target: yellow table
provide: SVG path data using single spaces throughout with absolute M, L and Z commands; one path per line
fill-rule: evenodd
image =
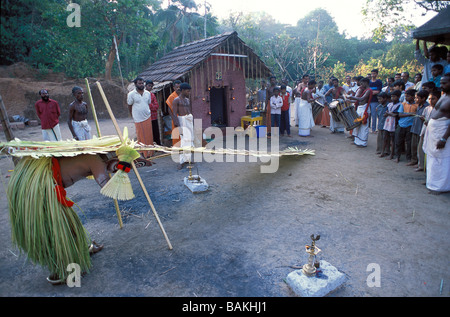
M 254 117 L 253 118 L 250 116 L 244 116 L 242 117 L 241 118 L 241 125 L 243 129 L 244 127 L 244 122 L 249 122 L 249 125 L 253 125 L 254 122 L 257 122 L 259 126 L 262 122 L 263 118 L 262 116 Z

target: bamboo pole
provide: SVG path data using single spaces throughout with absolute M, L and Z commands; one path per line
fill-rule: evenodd
M 99 125 L 95 107 L 92 96 L 88 80 L 89 79 L 85 78 L 87 90 L 87 92 L 93 115 L 96 126 L 98 137 L 102 137 Z M 121 214 L 119 206 L 117 199 L 114 199 L 114 203 L 116 212 L 118 218 L 120 229 L 124 228 L 123 227 L 123 223 Z
M 131 164 L 134 171 L 144 193 L 148 201 L 154 215 L 170 249 L 172 249 L 172 246 L 170 242 L 162 224 L 153 204 L 148 193 L 144 184 L 136 167 L 134 161 L 132 161 Z M 123 136 L 111 108 L 102 88 L 101 84 L 97 81 L 96 83 L 103 99 L 109 114 L 112 120 L 113 124 L 120 139 L 123 143 Z

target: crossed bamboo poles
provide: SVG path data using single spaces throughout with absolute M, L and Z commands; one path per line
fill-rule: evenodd
M 135 165 L 134 160 L 131 164 L 134 171 L 146 198 L 150 206 L 155 217 L 167 243 L 170 250 L 172 249 L 171 243 L 166 233 L 154 206 L 145 186 Z M 112 121 L 118 135 L 121 141 L 124 142 L 123 136 L 121 131 L 110 106 L 105 94 L 99 81 L 96 82 L 96 83 Z M 90 90 L 88 79 L 86 78 L 86 82 L 87 90 L 95 122 L 97 128 L 98 136 L 101 137 L 101 135 L 95 108 Z M 114 202 L 121 229 L 123 224 L 121 215 L 117 200 L 114 198 Z

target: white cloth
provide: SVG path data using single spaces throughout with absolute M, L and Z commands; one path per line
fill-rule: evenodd
M 185 116 L 178 116 L 178 118 L 182 135 L 180 135 L 180 147 L 194 147 L 194 140 L 195 136 L 194 133 L 193 120 L 193 116 L 194 115 L 190 114 Z M 180 164 L 187 162 L 191 162 L 191 151 L 183 151 L 180 155 Z
M 87 120 L 80 121 L 76 121 L 72 120 L 72 126 L 76 135 L 80 141 L 83 140 L 88 140 L 92 138 L 91 133 L 90 134 L 91 129 L 89 125 Z
M 299 135 L 303 136 L 307 136 L 310 135 L 310 129 L 315 126 L 315 125 L 312 113 L 312 107 L 310 103 L 306 100 L 300 99 L 299 108 Z
M 283 105 L 283 100 L 281 96 L 276 97 L 274 94 L 270 99 L 271 114 L 281 114 L 281 108 Z
M 295 119 L 295 123 L 298 127 L 299 123 L 300 109 L 299 110 L 301 98 L 300 97 L 296 97 L 294 101 L 295 115 L 294 113 Z
M 368 120 L 367 120 L 366 124 L 362 124 L 359 126 L 353 129 L 352 135 L 355 137 L 354 142 L 356 145 L 363 146 L 367 146 L 368 137 L 369 135 L 369 124 Z M 358 106 L 356 111 L 359 117 L 362 118 L 364 114 L 367 104 L 366 104 Z M 368 108 L 368 112 L 370 115 L 370 105 Z
M 343 123 L 341 122 L 337 122 L 333 120 L 333 117 L 330 111 L 330 130 L 333 132 L 344 132 L 344 130 L 345 128 Z
M 427 155 L 426 160 L 426 166 L 427 176 L 426 185 L 429 190 L 441 192 L 445 192 L 450 191 L 450 145 L 447 143 L 443 149 L 437 149 L 436 146 L 437 142 L 442 138 L 447 129 L 450 124 L 450 119 L 446 118 L 442 118 L 438 119 L 430 119 L 424 136 L 423 149 Z
M 433 109 L 435 109 L 430 105 L 424 109 L 424 110 L 422 114 L 425 118 L 425 121 L 423 122 L 427 122 L 427 124 L 430 119 L 431 114 Z M 424 136 L 427 126 L 427 125 L 423 124 L 422 127 L 420 134 L 420 136 Z
M 149 105 L 151 102 L 151 95 L 149 91 L 145 90 L 142 95 L 135 89 L 127 94 L 127 101 L 128 105 L 132 106 L 132 115 L 134 122 L 138 123 L 146 120 L 151 117 L 151 111 Z
M 59 123 L 50 129 L 43 129 L 42 132 L 43 137 L 44 141 L 58 141 L 62 140 Z

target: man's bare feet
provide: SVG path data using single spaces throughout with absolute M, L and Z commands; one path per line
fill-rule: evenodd
M 101 251 L 103 248 L 103 244 L 101 245 L 97 243 L 94 241 L 92 241 L 92 243 L 89 247 L 89 254 L 91 255 Z

